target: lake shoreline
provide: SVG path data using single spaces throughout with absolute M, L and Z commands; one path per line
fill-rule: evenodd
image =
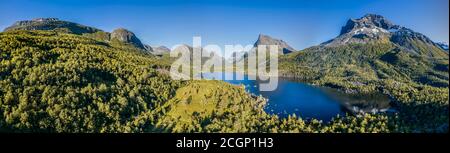
M 243 86 L 247 93 L 253 96 L 263 97 L 267 99 L 267 103 L 265 107 L 265 112 L 284 118 L 294 114 L 305 119 L 317 119 L 329 122 L 338 115 L 342 116 L 348 114 L 357 115 L 365 113 L 381 113 L 390 111 L 390 99 L 380 93 L 372 94 L 348 94 L 338 89 L 330 87 L 314 85 L 309 82 L 302 82 L 291 78 L 279 77 L 279 86 L 275 91 L 269 92 L 263 92 L 258 90 L 258 80 L 247 80 L 249 75 L 244 75 L 244 80 L 220 80 L 241 87 Z M 207 78 L 213 78 L 213 76 L 222 75 L 232 75 L 232 79 L 237 75 L 243 75 L 238 73 L 228 73 L 216 72 L 208 74 L 208 73 L 202 74 Z

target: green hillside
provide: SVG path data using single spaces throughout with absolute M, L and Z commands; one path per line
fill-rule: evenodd
M 371 62 L 360 62 L 342 58 L 338 61 L 321 62 L 309 58 L 322 56 L 309 51 L 301 52 L 283 57 L 280 67 L 285 70 L 311 75 L 310 83 L 357 91 L 381 91 L 394 97 L 401 108 L 399 114 L 367 114 L 360 116 L 338 116 L 328 124 L 314 119 L 305 121 L 295 116 L 281 119 L 274 115 L 267 114 L 263 109 L 266 102 L 263 98 L 250 95 L 241 87 L 235 86 L 219 81 L 173 81 L 166 73 L 171 61 L 156 57 L 132 46 L 113 43 L 78 35 L 49 31 L 12 31 L 0 33 L 0 131 L 5 132 L 308 132 L 313 133 L 322 132 L 448 132 L 448 88 L 429 85 L 414 81 L 415 78 L 401 77 L 411 75 L 398 67 L 395 61 L 386 60 L 385 55 L 398 55 L 390 52 L 394 46 L 374 45 L 371 54 L 346 53 Z M 434 66 L 433 73 L 443 75 L 442 71 L 448 71 L 448 64 L 438 60 L 427 64 Z M 323 69 L 301 69 L 301 67 L 312 66 L 307 61 L 317 61 L 314 65 Z M 395 74 L 400 77 L 382 77 L 382 72 L 389 76 Z M 442 76 L 436 76 L 438 84 L 443 80 Z M 345 68 L 338 68 L 338 65 L 345 65 Z M 377 46 L 384 49 L 378 51 Z M 353 46 L 357 48 L 368 46 Z M 329 56 L 338 56 L 336 53 Z
M 369 93 L 380 92 L 390 96 L 399 110 L 399 117 L 406 123 L 411 124 L 412 129 L 419 129 L 424 128 L 425 130 L 438 129 L 444 129 L 448 130 L 448 103 L 449 81 L 448 69 L 449 65 L 448 60 L 448 53 L 442 50 L 435 48 L 437 50 L 427 50 L 432 56 L 414 54 L 396 45 L 389 42 L 374 42 L 366 44 L 351 44 L 332 47 L 315 46 L 298 52 L 281 57 L 280 64 L 280 72 L 287 77 L 293 77 L 316 85 L 333 87 L 351 94 Z M 419 45 L 418 47 L 426 48 Z
M 130 47 L 113 47 L 106 43 L 76 35 L 45 31 L 16 31 L 0 33 L 0 53 L 1 62 L 0 67 L 1 127 L 7 129 L 23 131 L 85 132 L 133 132 L 144 131 L 149 128 L 154 108 L 159 107 L 171 98 L 176 88 L 182 83 L 172 80 L 167 76 L 159 74 L 156 70 L 158 66 L 154 58 Z
M 246 93 L 243 88 L 231 85 L 218 81 L 186 81 L 182 82 L 171 80 L 164 72 L 168 65 L 153 56 L 129 46 L 116 46 L 108 43 L 77 35 L 47 31 L 14 31 L 0 33 L 0 127 L 2 132 L 387 132 L 395 130 L 396 119 L 388 120 L 389 116 L 381 115 L 366 115 L 361 117 L 351 116 L 337 118 L 329 124 L 320 122 L 316 120 L 306 121 L 294 116 L 286 119 L 280 119 L 276 116 L 266 114 L 262 108 L 265 103 L 264 99 L 252 96 Z

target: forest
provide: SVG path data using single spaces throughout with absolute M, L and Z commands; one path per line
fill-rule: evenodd
M 399 131 L 420 132 L 448 131 L 449 113 L 448 107 L 449 95 L 448 80 L 449 62 L 448 53 L 433 47 L 431 51 L 423 44 L 417 43 L 418 50 L 424 54 L 415 55 L 410 53 L 406 50 L 386 41 L 380 41 L 367 44 L 352 44 L 335 47 L 312 47 L 296 53 L 283 56 L 281 60 L 280 67 L 281 75 L 296 78 L 314 85 L 336 88 L 350 94 L 359 94 L 382 93 L 389 96 L 393 101 L 394 105 L 399 111 L 393 116 L 387 113 L 388 117 L 394 117 L 400 121 L 395 126 L 401 129 L 395 129 Z M 425 52 L 434 54 L 431 57 Z
M 293 132 L 316 133 L 367 133 L 410 132 L 448 132 L 448 54 L 446 59 L 429 60 L 425 58 L 403 55 L 395 50 L 393 46 L 376 44 L 363 49 L 371 51 L 363 56 L 352 51 L 356 48 L 367 47 L 358 45 L 341 48 L 345 54 L 337 61 L 321 62 L 320 55 L 307 51 L 281 56 L 280 70 L 287 76 L 297 76 L 311 84 L 336 88 L 351 93 L 369 93 L 375 91 L 380 91 L 394 99 L 400 112 L 392 114 L 366 114 L 337 116 L 327 123 L 315 119 L 305 120 L 295 115 L 284 118 L 269 114 L 264 111 L 266 100 L 262 97 L 248 94 L 243 87 L 232 85 L 221 81 L 205 80 L 188 80 L 184 81 L 172 80 L 165 71 L 170 67 L 170 60 L 152 55 L 132 46 L 115 42 L 109 42 L 86 35 L 79 35 L 56 31 L 29 31 L 19 30 L 0 33 L 0 132 L 38 132 L 108 133 L 179 132 L 245 132 L 278 133 Z M 415 60 L 423 64 L 401 65 L 406 62 Z M 311 69 L 312 65 L 322 69 Z M 428 72 L 428 66 L 435 67 Z M 336 50 L 328 50 L 324 52 L 336 52 Z M 346 67 L 337 67 L 343 63 Z

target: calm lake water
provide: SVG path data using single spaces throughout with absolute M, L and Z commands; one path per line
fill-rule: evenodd
M 265 110 L 266 112 L 279 115 L 281 117 L 286 117 L 290 114 L 295 114 L 302 117 L 304 119 L 308 119 L 315 118 L 326 122 L 338 114 L 343 115 L 346 113 L 367 112 L 377 113 L 378 112 L 392 111 L 390 104 L 390 99 L 386 96 L 382 94 L 360 95 L 354 95 L 346 94 L 335 89 L 322 87 L 317 87 L 300 82 L 282 78 L 279 78 L 278 87 L 276 90 L 263 92 L 259 91 L 259 82 L 255 80 L 248 80 L 248 76 L 240 74 L 216 72 L 218 73 L 211 73 L 203 74 L 203 78 L 209 79 L 218 78 L 221 74 L 223 78 L 233 76 L 233 75 L 244 77 L 244 80 L 222 80 L 226 82 L 237 85 L 244 85 L 247 92 L 256 95 L 261 95 L 269 100 Z

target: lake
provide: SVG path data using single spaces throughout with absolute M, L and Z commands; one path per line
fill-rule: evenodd
M 279 78 L 278 87 L 275 91 L 259 91 L 259 82 L 255 80 L 248 80 L 248 76 L 240 74 L 216 72 L 203 74 L 203 78 L 209 79 L 216 78 L 221 75 L 223 78 L 235 75 L 239 75 L 245 79 L 243 80 L 222 80 L 235 85 L 244 85 L 247 92 L 256 95 L 260 95 L 268 99 L 268 102 L 265 111 L 271 114 L 276 114 L 281 117 L 286 117 L 291 114 L 295 114 L 305 119 L 315 118 L 326 122 L 330 120 L 338 114 L 343 115 L 347 113 L 355 113 L 366 112 L 376 113 L 380 112 L 393 111 L 390 105 L 390 99 L 385 95 L 377 93 L 368 95 L 348 94 L 345 93 L 332 88 L 314 86 L 301 82 L 283 78 Z

